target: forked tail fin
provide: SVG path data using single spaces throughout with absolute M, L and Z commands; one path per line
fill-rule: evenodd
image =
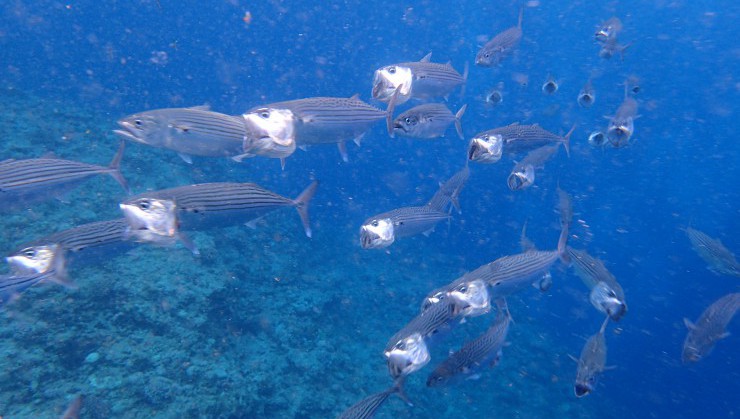
M 127 182 L 120 172 L 120 165 L 123 155 L 125 147 L 125 141 L 121 140 L 119 148 L 117 152 L 108 167 L 111 169 L 110 175 L 123 187 L 127 194 L 131 193 Z
M 301 219 L 305 232 L 306 236 L 310 238 L 312 237 L 312 232 L 310 224 L 308 209 L 309 203 L 314 195 L 319 182 L 318 181 L 314 181 L 297 197 L 293 201 Z

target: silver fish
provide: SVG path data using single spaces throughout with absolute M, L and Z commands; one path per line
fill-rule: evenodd
M 450 179 L 443 183 L 441 183 L 439 189 L 428 203 L 428 206 L 440 212 L 448 212 L 448 205 L 451 204 L 461 214 L 461 209 L 459 201 L 459 196 L 467 181 L 470 174 L 469 168 L 466 164 L 466 166 L 453 175 Z
M 159 148 L 168 149 L 176 152 L 186 163 L 192 163 L 191 156 L 224 157 L 229 157 L 239 161 L 243 156 L 243 145 L 246 132 L 245 120 L 239 116 L 232 116 L 210 111 L 206 105 L 188 108 L 166 108 L 142 112 L 128 116 L 118 121 L 119 130 L 114 130 L 114 133 L 127 140 Z
M 581 107 L 586 108 L 590 108 L 594 104 L 596 96 L 594 88 L 593 88 L 591 80 L 589 79 L 580 91 L 577 98 L 577 102 Z
M 429 103 L 419 105 L 404 112 L 395 119 L 393 123 L 393 132 L 402 136 L 414 138 L 427 139 L 443 137 L 449 126 L 454 123 L 458 136 L 462 139 L 464 139 L 460 120 L 466 109 L 467 105 L 463 105 L 454 116 L 445 105 L 440 103 Z
M 511 321 L 511 317 L 504 299 L 497 301 L 498 313 L 494 322 L 482 335 L 462 346 L 460 350 L 452 354 L 435 368 L 426 381 L 428 387 L 444 385 L 452 379 L 462 375 L 471 376 L 488 363 L 492 367 L 496 365 L 500 359 L 502 349 L 505 343 Z
M 406 376 L 424 367 L 431 359 L 428 349 L 423 337 L 420 333 L 413 333 L 400 339 L 385 350 L 384 354 L 389 372 L 389 374 L 396 380 Z
M 427 339 L 437 334 L 448 327 L 455 318 L 454 307 L 449 301 L 442 301 L 436 304 L 432 304 L 414 318 L 390 338 L 386 346 L 386 353 L 394 348 L 400 342 L 418 333 L 423 339 Z
M 490 311 L 490 298 L 488 288 L 488 280 L 490 277 L 490 266 L 486 264 L 471 272 L 466 273 L 449 284 L 438 288 L 428 293 L 422 303 L 421 312 L 425 311 L 434 305 L 443 302 L 452 305 L 452 311 L 453 317 L 472 317 L 484 314 Z
M 0 162 L 0 211 L 10 211 L 25 208 L 29 205 L 64 195 L 85 180 L 93 176 L 104 174 L 111 175 L 128 194 L 129 190 L 127 183 L 120 171 L 120 164 L 126 143 L 122 142 L 109 167 L 100 166 L 74 161 L 50 158 L 15 160 L 11 159 Z
M 489 164 L 497 162 L 501 159 L 503 152 L 503 137 L 498 134 L 493 134 L 481 133 L 472 138 L 468 145 L 467 154 L 468 161 L 485 164 Z
M 294 114 L 288 109 L 272 109 L 264 108 L 243 114 L 246 132 L 243 144 L 243 150 L 246 156 L 259 156 L 281 159 L 284 166 L 284 159 L 290 156 L 296 149 Z
M 583 250 L 579 250 L 568 247 L 567 250 L 572 263 L 571 265 L 577 274 L 590 291 L 590 300 L 596 309 L 609 315 L 612 320 L 619 321 L 627 311 L 627 306 L 624 292 L 621 286 L 613 275 L 608 270 L 602 261 L 592 256 Z
M 268 104 L 251 110 L 243 116 L 247 121 L 257 121 L 267 115 L 270 120 L 275 112 L 282 116 L 277 117 L 272 131 L 268 130 L 271 143 L 290 143 L 290 135 L 294 134 L 294 140 L 297 147 L 303 147 L 320 144 L 337 143 L 343 160 L 348 161 L 345 145 L 345 140 L 352 140 L 359 145 L 363 136 L 376 122 L 385 119 L 389 133 L 391 133 L 391 117 L 392 108 L 387 111 L 383 111 L 362 101 L 357 95 L 350 98 L 332 97 L 314 97 Z M 264 138 L 264 134 L 257 135 L 250 133 L 256 138 L 260 137 Z M 289 124 L 293 124 L 292 130 Z
M 28 247 L 5 258 L 12 272 L 17 275 L 23 275 L 39 273 L 44 273 L 54 268 L 54 263 L 60 260 L 58 257 L 62 251 L 61 246 L 56 244 L 51 244 L 47 245 L 43 245 Z
M 515 191 L 527 188 L 533 184 L 535 180 L 535 169 L 543 167 L 544 163 L 552 157 L 557 151 L 560 145 L 558 142 L 557 144 L 546 145 L 531 151 L 519 162 L 515 165 L 507 180 L 507 184 L 510 190 Z
M 596 383 L 597 376 L 606 370 L 606 365 L 607 348 L 604 334 L 609 318 L 607 317 L 604 321 L 599 331 L 594 335 L 588 338 L 581 352 L 580 357 L 577 361 L 578 363 L 574 387 L 575 395 L 580 398 L 589 394 L 593 391 Z
M 715 239 L 700 231 L 688 226 L 685 230 L 693 249 L 708 265 L 709 270 L 718 275 L 728 275 L 740 277 L 740 266 L 733 253 L 726 248 L 719 239 Z
M 710 353 L 716 342 L 730 335 L 725 329 L 732 319 L 740 307 L 740 293 L 732 293 L 722 297 L 710 305 L 701 315 L 695 324 L 684 317 L 684 323 L 688 329 L 688 333 L 683 346 L 682 357 L 683 363 L 693 362 L 697 362 Z
M 467 63 L 463 74 L 458 73 L 449 63 L 443 64 L 430 62 L 431 52 L 418 62 L 405 62 L 382 67 L 375 71 L 372 92 L 372 97 L 379 101 L 392 103 L 396 105 L 404 103 L 412 98 L 425 100 L 447 96 L 459 86 L 465 84 L 468 72 Z
M 553 75 L 548 75 L 547 79 L 546 80 L 543 84 L 541 88 L 542 92 L 546 94 L 551 95 L 557 92 L 559 88 L 559 84 L 558 83 L 552 76 Z
M 588 138 L 588 142 L 592 147 L 599 148 L 603 147 L 607 142 L 607 136 L 601 131 L 593 131 Z
M 485 102 L 492 107 L 494 107 L 503 102 L 503 95 L 501 91 L 499 90 L 491 90 L 485 97 Z
M 374 417 L 376 412 L 389 397 L 392 394 L 400 393 L 401 397 L 405 399 L 404 394 L 403 396 L 401 387 L 398 383 L 383 391 L 369 396 L 361 400 L 350 407 L 337 417 L 340 419 L 369 419 Z
M 483 46 L 481 48 L 476 55 L 475 64 L 484 67 L 489 67 L 499 65 L 504 58 L 511 54 L 514 49 L 519 43 L 522 37 L 522 27 L 523 9 L 520 10 L 517 26 L 509 28 L 496 35 Z
M 576 128 L 575 124 L 566 135 L 562 136 L 557 135 L 542 128 L 538 124 L 526 125 L 522 125 L 514 123 L 509 125 L 492 129 L 478 134 L 474 137 L 474 141 L 479 139 L 485 142 L 494 144 L 500 141 L 502 152 L 507 153 L 517 153 L 531 150 L 554 143 L 563 143 L 567 154 L 569 155 L 569 145 L 570 137 Z
M 631 137 L 634 132 L 634 119 L 637 119 L 638 102 L 630 96 L 625 88 L 625 97 L 622 103 L 617 110 L 614 116 L 606 118 L 610 119 L 607 130 L 607 137 L 611 145 L 618 148 L 628 145 Z
M 439 211 L 428 206 L 419 207 L 404 207 L 396 209 L 368 218 L 362 225 L 360 231 L 360 241 L 363 249 L 388 247 L 398 238 L 411 236 L 422 233 L 428 234 L 438 222 L 451 218 L 448 213 Z
M 598 26 L 594 36 L 597 41 L 603 43 L 609 42 L 611 40 L 616 40 L 618 33 L 623 29 L 622 23 L 620 19 L 616 17 L 611 17 L 600 25 Z

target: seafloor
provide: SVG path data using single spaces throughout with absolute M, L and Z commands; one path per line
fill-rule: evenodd
M 184 247 L 165 248 L 142 245 L 83 266 L 72 265 L 70 275 L 79 288 L 71 290 L 55 285 L 37 286 L 3 309 L 1 324 L 0 412 L 3 417 L 57 417 L 75 395 L 85 394 L 82 418 L 221 417 L 334 417 L 356 401 L 391 384 L 381 352 L 388 338 L 419 311 L 419 302 L 428 291 L 459 276 L 466 267 L 453 255 L 428 254 L 422 263 L 403 255 L 414 248 L 414 241 L 396 243 L 397 250 L 382 258 L 358 247 L 354 230 L 348 232 L 343 223 L 322 222 L 326 198 L 318 193 L 313 204 L 315 239 L 304 238 L 297 215 L 290 208 L 268 215 L 260 228 L 232 227 L 193 234 L 203 256 L 195 259 Z M 411 409 L 394 396 L 381 410 L 379 417 L 506 417 L 510 418 L 561 417 L 625 417 L 624 412 L 603 396 L 576 400 L 571 391 L 575 365 L 566 355 L 575 349 L 563 347 L 528 311 L 526 301 L 547 297 L 532 294 L 509 301 L 515 322 L 501 363 L 478 380 L 439 390 L 423 386 L 431 366 L 407 380 L 407 394 L 417 405 Z M 51 152 L 60 157 L 107 165 L 117 147 L 111 132 L 116 117 L 55 100 L 44 100 L 13 90 L 0 91 L 0 158 L 33 158 Z M 123 192 L 111 178 L 102 177 L 89 181 L 63 199 L 36 206 L 33 210 L 0 218 L 0 250 L 6 253 L 25 241 L 83 223 L 119 217 L 117 203 Z M 229 161 L 213 161 L 206 168 L 184 165 L 175 154 L 143 147 L 129 147 L 124 158 L 122 170 L 135 191 L 214 180 L 214 173 L 234 171 L 245 181 L 259 181 Z M 444 341 L 450 348 L 486 327 L 486 318 L 475 318 Z M 275 190 L 287 196 L 296 196 L 301 189 Z M 437 361 L 446 351 L 436 351 Z

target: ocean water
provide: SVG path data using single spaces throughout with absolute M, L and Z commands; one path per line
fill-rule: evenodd
M 446 103 L 453 110 L 469 105 L 462 121 L 465 136 L 514 122 L 538 124 L 558 134 L 576 124 L 569 159 L 562 151 L 538 171 L 534 186 L 512 193 L 505 184 L 514 161 L 508 157 L 493 165 L 471 165 L 471 176 L 460 198 L 462 211 L 429 235 L 401 239 L 386 250 L 362 250 L 358 228 L 367 217 L 398 207 L 425 204 L 441 183 L 465 165 L 466 143 L 449 130 L 445 138 L 427 141 L 388 138 L 381 123 L 373 127 L 360 147 L 348 143 L 349 161 L 345 164 L 332 144 L 294 153 L 283 171 L 276 160 L 256 158 L 242 162 L 198 157 L 188 166 L 174 152 L 128 143 L 121 169 L 135 193 L 201 182 L 253 182 L 287 197 L 295 197 L 315 178 L 321 182 L 310 208 L 314 238 L 305 238 L 296 212 L 287 208 L 266 216 L 256 228 L 229 226 L 190 233 L 203 254 L 196 259 L 185 248 L 142 245 L 69 266 L 77 290 L 51 284 L 35 286 L 0 312 L 0 416 L 11 418 L 57 418 L 77 394 L 84 395 L 82 418 L 122 417 L 333 418 L 360 399 L 392 385 L 382 353 L 388 339 L 416 315 L 427 292 L 503 255 L 518 253 L 522 226 L 539 249 L 553 249 L 558 237 L 557 186 L 571 194 L 576 217 L 568 243 L 602 259 L 625 290 L 629 313 L 607 329 L 608 365 L 592 395 L 578 400 L 573 393 L 575 362 L 586 337 L 596 332 L 604 317 L 588 303 L 588 291 L 570 269 L 557 265 L 550 291 L 527 290 L 508 299 L 514 321 L 499 365 L 475 379 L 438 389 L 425 387 L 426 377 L 437 362 L 485 329 L 493 315 L 470 318 L 432 348 L 432 363 L 406 380 L 412 408 L 393 395 L 379 410 L 378 417 L 736 418 L 740 409 L 740 344 L 737 319 L 710 355 L 696 364 L 682 365 L 683 317 L 695 320 L 712 301 L 738 289 L 737 278 L 712 274 L 692 248 L 682 228 L 692 226 L 720 239 L 731 252 L 740 253 L 740 180 L 738 46 L 740 7 L 736 1 L 576 2 L 444 2 L 154 1 L 5 1 L 0 7 L 0 159 L 34 158 L 47 155 L 105 165 L 117 150 L 116 119 L 148 109 L 209 105 L 215 111 L 236 115 L 264 103 L 315 96 L 359 96 L 371 104 L 372 72 L 383 65 L 419 59 L 431 51 L 432 61 L 471 66 L 464 93 L 455 92 Z M 62 198 L 0 217 L 0 249 L 5 255 L 30 240 L 84 223 L 119 217 L 123 190 L 109 177 L 96 177 Z M 622 101 L 624 79 L 639 79 L 638 112 L 633 143 L 623 148 L 593 148 L 586 141 L 591 130 L 602 129 Z M 494 69 L 473 66 L 476 51 L 490 36 L 515 24 L 522 6 L 524 38 L 514 54 Z M 625 24 L 618 38 L 629 47 L 621 58 L 601 59 L 593 34 L 597 25 L 613 15 Z M 590 77 L 597 93 L 594 107 L 579 108 L 575 96 Z M 502 90 L 504 102 L 492 108 L 483 98 L 493 87 Z M 554 95 L 544 95 L 539 88 L 550 74 L 561 86 Z

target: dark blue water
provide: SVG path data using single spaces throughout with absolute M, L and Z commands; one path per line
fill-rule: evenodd
M 369 103 L 373 71 L 382 65 L 419 59 L 432 50 L 432 61 L 472 64 L 464 95 L 454 93 L 446 104 L 453 109 L 469 104 L 462 123 L 466 136 L 511 122 L 536 123 L 559 134 L 576 124 L 569 159 L 562 152 L 537 173 L 536 185 L 519 193 L 508 190 L 505 180 L 514 162 L 508 156 L 495 165 L 475 165 L 460 201 L 464 212 L 429 235 L 400 240 L 384 252 L 360 249 L 358 227 L 369 216 L 401 206 L 424 204 L 442 181 L 464 166 L 466 143 L 452 135 L 429 142 L 389 138 L 380 123 L 367 134 L 361 148 L 348 144 L 350 161 L 344 164 L 331 144 L 294 153 L 283 172 L 276 160 L 251 159 L 242 164 L 199 157 L 189 166 L 171 152 L 129 143 L 121 169 L 136 192 L 199 182 L 250 181 L 292 198 L 315 178 L 322 184 L 310 207 L 315 238 L 306 240 L 293 210 L 271 214 L 256 231 L 240 226 L 192 233 L 204 256 L 196 260 L 185 249 L 142 246 L 71 271 L 79 289 L 72 291 L 53 285 L 35 288 L 4 309 L 0 328 L 3 359 L 0 371 L 0 414 L 7 417 L 56 417 L 76 393 L 87 396 L 81 417 L 334 417 L 357 400 L 390 386 L 382 352 L 388 338 L 416 315 L 425 293 L 501 256 L 519 252 L 519 234 L 526 221 L 529 237 L 542 249 L 554 248 L 559 233 L 556 186 L 572 194 L 576 219 L 569 243 L 602 259 L 625 289 L 630 313 L 607 331 L 608 366 L 593 394 L 582 400 L 573 395 L 574 364 L 567 355 L 578 356 L 585 338 L 597 331 L 603 317 L 588 304 L 587 290 L 569 269 L 555 269 L 553 289 L 544 294 L 530 289 L 509 301 L 514 322 L 501 363 L 478 379 L 440 390 L 424 387 L 430 366 L 408 378 L 407 390 L 413 409 L 392 397 L 379 413 L 385 417 L 736 417 L 740 408 L 737 321 L 710 355 L 695 365 L 682 365 L 683 317 L 695 320 L 712 301 L 738 289 L 737 278 L 713 275 L 692 249 L 682 228 L 690 225 L 718 238 L 736 254 L 740 249 L 740 148 L 737 143 L 739 94 L 737 29 L 740 7 L 736 2 L 545 2 L 524 8 L 523 39 L 515 54 L 496 69 L 472 67 L 476 50 L 490 35 L 516 24 L 520 2 L 412 2 L 380 4 L 348 1 L 315 5 L 297 1 L 180 3 L 171 1 L 63 2 L 10 0 L 0 7 L 1 158 L 33 158 L 52 152 L 59 157 L 103 164 L 116 152 L 115 120 L 140 110 L 208 104 L 216 111 L 235 115 L 263 103 L 314 96 L 360 96 Z M 91 181 L 65 198 L 2 217 L 0 251 L 9 252 L 25 241 L 83 223 L 117 217 L 121 191 L 109 178 Z M 585 140 L 593 129 L 603 128 L 624 97 L 622 82 L 631 75 L 639 79 L 639 111 L 633 145 L 620 149 L 590 147 Z M 596 24 L 616 15 L 625 23 L 619 40 L 631 43 L 623 58 L 601 59 L 592 35 Z M 432 365 L 487 326 L 489 315 L 457 327 L 433 352 Z M 589 110 L 578 107 L 575 95 L 591 76 L 597 101 Z M 504 99 L 495 109 L 484 102 L 485 94 L 500 84 Z M 560 89 L 550 97 L 539 90 L 549 74 L 559 81 Z M 526 86 L 514 80 L 517 74 L 528 76 Z

